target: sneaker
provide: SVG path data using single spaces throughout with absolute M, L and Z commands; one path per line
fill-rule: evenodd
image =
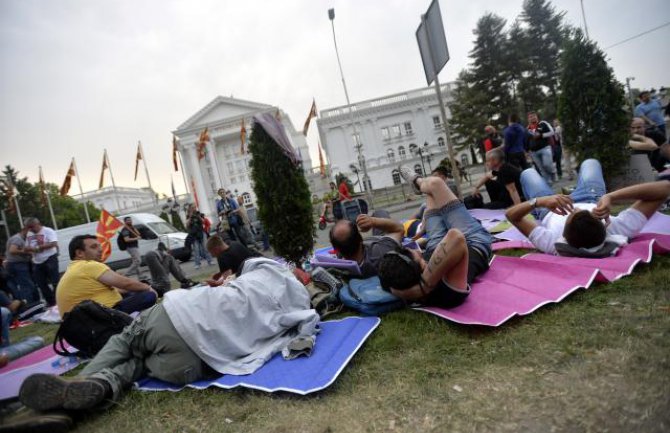
M 188 288 L 195 286 L 199 284 L 199 282 L 188 279 L 182 282 L 180 287 L 185 289 Z
M 197 270 L 198 270 L 202 267 L 199 265 L 195 265 L 194 269 Z
M 67 380 L 54 375 L 41 373 L 29 376 L 22 384 L 19 393 L 19 399 L 26 406 L 32 409 L 42 411 L 56 409 L 80 410 L 93 408 L 106 399 L 111 388 L 105 381 L 98 379 L 71 379 Z
M 418 186 L 415 182 L 420 176 L 413 171 L 409 166 L 403 165 L 399 165 L 398 169 L 401 177 L 411 186 L 416 194 L 422 194 Z
M 324 287 L 328 289 L 332 293 L 338 293 L 339 290 L 343 285 L 342 281 L 328 272 L 327 270 L 321 267 L 317 267 L 312 270 L 311 274 L 311 278 L 314 283 L 318 286 Z
M 0 433 L 10 432 L 13 433 L 64 433 L 70 431 L 73 426 L 73 421 L 71 417 L 63 412 L 54 412 L 40 413 L 24 407 L 21 407 L 18 411 L 3 418 L 0 422 Z

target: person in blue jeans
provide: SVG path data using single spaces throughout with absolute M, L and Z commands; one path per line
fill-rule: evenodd
M 456 306 L 464 302 L 470 292 L 470 283 L 478 276 L 487 270 L 492 256 L 491 244 L 494 239 L 470 213 L 442 179 L 436 176 L 421 178 L 408 167 L 402 165 L 399 169 L 402 177 L 414 188 L 415 192 L 426 194 L 426 209 L 424 213 L 425 229 L 428 239 L 423 257 L 418 251 L 403 249 L 386 253 L 379 264 L 379 276 L 382 287 L 403 300 L 448 308 Z
M 605 257 L 615 254 L 618 248 L 640 232 L 649 219 L 670 195 L 670 181 L 663 181 L 640 184 L 607 193 L 600 163 L 594 159 L 589 159 L 582 162 L 579 173 L 577 187 L 570 195 L 555 194 L 541 175 L 534 168 L 524 170 L 521 175 L 521 182 L 524 193 L 528 200 L 512 207 L 506 211 L 507 219 L 525 235 L 537 249 L 545 253 L 594 258 Z M 634 200 L 634 204 L 614 217 L 610 216 L 612 203 Z M 524 218 L 532 213 L 536 220 Z

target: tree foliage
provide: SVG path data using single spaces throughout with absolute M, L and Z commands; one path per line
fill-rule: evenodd
M 249 147 L 252 157 L 251 167 L 255 193 L 257 197 L 259 219 L 269 236 L 271 244 L 277 254 L 298 266 L 313 248 L 313 239 L 315 235 L 315 228 L 312 212 L 311 196 L 302 167 L 293 165 L 270 136 L 265 131 L 257 121 L 253 126 Z
M 627 142 L 628 136 L 628 118 L 624 108 L 626 103 L 623 87 L 614 77 L 612 69 L 608 66 L 604 52 L 597 47 L 595 43 L 586 39 L 578 29 L 571 38 L 567 40 L 561 61 L 562 70 L 561 77 L 561 93 L 559 99 L 559 115 L 564 126 L 563 133 L 564 140 L 570 151 L 575 153 L 578 159 L 595 158 L 601 162 L 605 176 L 608 181 L 621 172 L 629 157 Z
M 22 177 L 12 166 L 6 165 L 2 172 L 2 176 L 10 182 L 18 193 L 19 208 L 23 218 L 30 217 L 36 217 L 47 226 L 51 227 L 53 225 L 50 213 L 47 205 L 43 203 L 39 182 L 31 183 L 27 177 Z M 84 207 L 70 196 L 59 196 L 59 185 L 46 182 L 45 187 L 50 197 L 58 229 L 86 223 Z M 16 233 L 20 228 L 18 212 L 12 210 L 8 199 L 9 191 L 4 185 L 0 191 L 0 209 L 4 209 L 7 217 L 10 233 Z M 91 221 L 95 221 L 99 219 L 100 210 L 89 203 L 88 208 Z M 0 245 L 4 245 L 6 238 L 6 234 L 3 228 L 0 232 Z

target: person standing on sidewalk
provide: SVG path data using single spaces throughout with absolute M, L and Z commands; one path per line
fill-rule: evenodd
M 543 178 L 551 185 L 555 179 L 556 173 L 553 160 L 552 145 L 554 141 L 555 131 L 549 123 L 543 120 L 540 120 L 538 114 L 531 111 L 528 115 L 528 126 L 529 148 L 533 161 Z
M 15 299 L 24 300 L 29 303 L 34 302 L 39 300 L 39 296 L 32 278 L 31 271 L 31 256 L 32 250 L 26 242 L 26 238 L 29 231 L 28 227 L 24 226 L 20 231 L 9 238 L 6 245 L 5 259 L 8 281 L 8 288 Z
M 60 279 L 58 257 L 58 244 L 56 232 L 52 229 L 42 225 L 38 219 L 33 217 L 29 217 L 24 220 L 24 226 L 29 229 L 26 238 L 26 243 L 30 246 L 33 251 L 33 259 L 34 268 L 33 270 L 34 278 L 41 292 L 45 302 L 51 307 L 56 304 L 55 291 Z M 48 286 L 51 284 L 52 288 Z
M 131 264 L 124 276 L 130 277 L 134 274 L 136 274 L 138 279 L 142 280 L 141 268 L 140 270 L 141 258 L 138 246 L 139 240 L 141 239 L 141 235 L 133 225 L 131 216 L 124 217 L 124 226 L 119 236 L 122 236 L 126 246 L 126 250 L 131 258 Z

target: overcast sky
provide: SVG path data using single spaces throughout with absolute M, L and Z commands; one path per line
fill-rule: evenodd
M 380 0 L 186 1 L 0 0 L 0 165 L 10 164 L 35 182 L 40 164 L 48 181 L 61 184 L 72 156 L 76 158 L 85 192 L 97 188 L 104 147 L 108 150 L 117 186 L 146 187 L 144 172 L 133 182 L 134 161 L 137 141 L 141 139 L 155 190 L 170 194 L 171 131 L 218 95 L 230 96 L 279 106 L 289 114 L 296 128 L 301 128 L 314 96 L 319 109 L 345 104 L 326 10 L 335 7 L 338 43 L 351 99 L 357 101 L 426 86 L 414 33 L 429 0 Z M 589 34 L 603 48 L 670 21 L 670 0 L 584 0 Z M 475 22 L 488 10 L 512 21 L 519 14 L 523 0 L 440 0 L 451 59 L 439 77 L 444 81 L 453 80 L 469 60 Z M 669 85 L 670 56 L 667 43 L 670 39 L 670 25 L 606 51 L 619 81 L 634 75 L 636 88 Z M 556 0 L 553 5 L 566 12 L 567 21 L 581 27 L 580 0 Z M 313 129 L 308 136 L 314 165 L 318 163 L 316 148 L 317 135 Z M 174 174 L 178 194 L 185 190 L 180 174 Z

